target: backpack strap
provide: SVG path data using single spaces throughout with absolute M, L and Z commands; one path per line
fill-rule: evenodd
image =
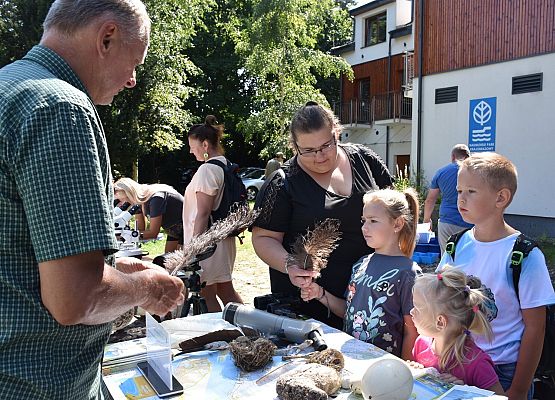
M 464 234 L 472 228 L 467 228 L 454 234 L 449 237 L 446 244 L 445 252 L 447 252 L 451 257 L 453 261 L 455 260 L 456 246 L 458 242 Z
M 525 235 L 521 233 L 516 239 L 511 253 L 510 262 L 510 268 L 512 269 L 512 273 L 513 283 L 517 298 L 520 303 L 519 294 L 519 282 L 522 269 L 522 265 L 523 261 L 535 247 L 538 247 L 538 243 L 533 240 Z
M 225 170 L 226 168 L 231 166 L 231 165 L 230 161 L 226 159 L 227 166 L 221 161 L 219 160 L 211 159 L 205 162 L 220 166 L 221 168 Z

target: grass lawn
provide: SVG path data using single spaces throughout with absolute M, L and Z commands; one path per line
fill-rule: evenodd
M 545 239 L 543 238 L 539 240 L 540 247 L 544 254 L 546 258 L 546 262 L 549 267 L 553 269 L 555 269 L 555 239 Z
M 162 240 L 152 241 L 142 244 L 141 249 L 148 252 L 148 256 L 149 258 L 153 258 L 159 255 L 164 253 L 164 251 L 166 240 L 165 241 L 166 236 L 164 233 L 164 237 Z
M 244 237 L 242 246 L 237 240 L 237 249 L 236 262 L 238 263 L 252 261 L 256 256 L 252 244 L 251 237 L 251 233 L 245 230 Z M 156 241 L 151 241 L 142 245 L 141 250 L 148 251 L 150 259 L 156 256 L 164 253 L 165 243 L 165 234 L 164 239 Z

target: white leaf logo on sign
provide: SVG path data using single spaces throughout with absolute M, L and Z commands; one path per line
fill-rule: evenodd
M 480 101 L 476 106 L 473 111 L 473 115 L 474 121 L 482 126 L 489 121 L 492 115 L 492 110 L 490 106 L 487 102 L 483 101 Z

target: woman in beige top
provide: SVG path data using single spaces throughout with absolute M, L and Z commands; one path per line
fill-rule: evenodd
M 208 115 L 205 124 L 194 125 L 189 131 L 188 138 L 190 153 L 194 155 L 197 161 L 204 162 L 198 169 L 185 191 L 183 212 L 184 246 L 195 236 L 206 231 L 209 226 L 211 212 L 217 209 L 222 198 L 224 183 L 224 172 L 220 166 L 205 162 L 212 159 L 218 160 L 225 163 L 224 150 L 220 142 L 223 132 L 223 125 L 218 125 L 214 116 Z M 232 272 L 236 254 L 236 248 L 235 237 L 230 237 L 218 243 L 214 255 L 199 263 L 202 269 L 201 282 L 206 282 L 206 287 L 201 290 L 201 295 L 205 298 L 209 312 L 216 312 L 222 309 L 217 297 L 221 300 L 224 305 L 230 302 L 237 302 L 242 303 L 242 299 L 233 287 L 232 278 Z

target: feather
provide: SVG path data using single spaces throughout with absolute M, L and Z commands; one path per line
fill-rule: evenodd
M 259 210 L 250 210 L 248 205 L 236 207 L 229 213 L 227 217 L 215 222 L 207 231 L 194 237 L 182 250 L 178 250 L 169 254 L 165 258 L 165 266 L 167 270 L 171 272 L 171 275 L 175 275 L 179 270 L 187 270 L 187 267 L 194 261 L 196 256 L 204 252 L 211 246 L 238 232 L 243 231 L 255 221 L 259 214 Z
M 342 233 L 339 231 L 340 221 L 336 219 L 327 219 L 317 223 L 312 231 L 307 229 L 307 233 L 298 237 L 293 245 L 291 254 L 288 257 L 288 264 L 296 265 L 303 269 L 317 271 L 319 276 L 321 270 L 326 268 L 328 259 L 330 255 L 337 246 Z

